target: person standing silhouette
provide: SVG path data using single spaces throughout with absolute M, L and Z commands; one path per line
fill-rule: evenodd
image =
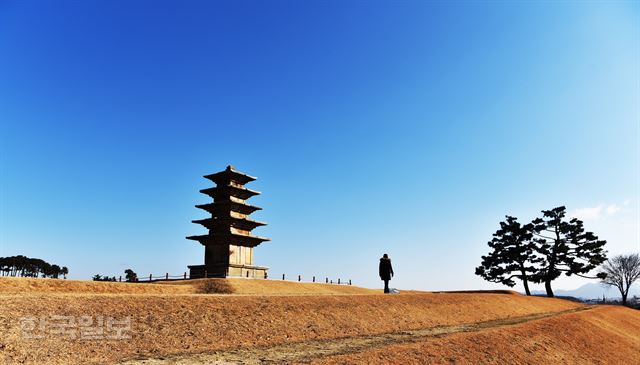
M 385 285 L 384 289 L 384 293 L 389 293 L 389 287 L 388 285 L 389 281 L 394 274 L 391 262 L 386 252 L 380 260 L 379 269 L 379 275 L 382 281 L 383 280 Z

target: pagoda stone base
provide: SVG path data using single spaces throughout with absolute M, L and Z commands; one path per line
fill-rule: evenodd
M 267 275 L 268 267 L 264 267 L 251 265 L 233 264 L 219 265 L 192 265 L 188 266 L 190 273 L 190 278 L 194 279 L 199 278 L 219 278 L 234 277 L 255 278 L 266 279 Z

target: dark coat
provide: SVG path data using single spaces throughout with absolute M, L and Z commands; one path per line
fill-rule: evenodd
M 393 270 L 390 259 L 381 258 L 380 260 L 379 269 L 379 275 L 382 281 L 383 280 L 390 280 L 393 275 Z

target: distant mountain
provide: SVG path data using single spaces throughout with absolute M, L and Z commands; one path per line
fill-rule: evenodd
M 614 287 L 603 286 L 598 283 L 588 283 L 572 290 L 554 289 L 553 291 L 556 296 L 570 296 L 585 299 L 598 299 L 602 298 L 604 294 L 606 298 L 612 299 L 621 297 L 618 289 Z M 640 284 L 636 283 L 631 288 L 628 295 L 629 299 L 635 295 L 640 297 Z M 546 291 L 542 290 L 533 290 L 532 295 L 540 295 L 538 294 L 546 295 Z

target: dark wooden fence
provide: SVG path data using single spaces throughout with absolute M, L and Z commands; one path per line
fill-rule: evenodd
M 137 282 L 151 282 L 168 281 L 191 280 L 190 276 L 185 272 L 181 275 L 169 275 L 169 273 L 165 273 L 165 275 L 155 276 L 152 274 L 142 277 L 138 277 Z M 307 280 L 303 280 L 303 275 L 297 275 L 297 279 L 294 275 L 294 280 L 289 279 L 289 281 L 320 283 L 330 284 L 347 285 L 352 285 L 351 279 L 343 280 L 340 278 L 335 279 L 327 277 L 320 277 L 312 276 L 311 281 Z M 258 278 L 258 280 L 280 280 L 287 281 L 286 275 L 282 274 L 281 278 L 276 279 L 267 277 L 263 278 Z M 119 282 L 126 281 L 121 275 L 118 280 Z M 229 277 L 233 279 L 237 277 Z M 236 278 L 243 278 L 239 276 Z

